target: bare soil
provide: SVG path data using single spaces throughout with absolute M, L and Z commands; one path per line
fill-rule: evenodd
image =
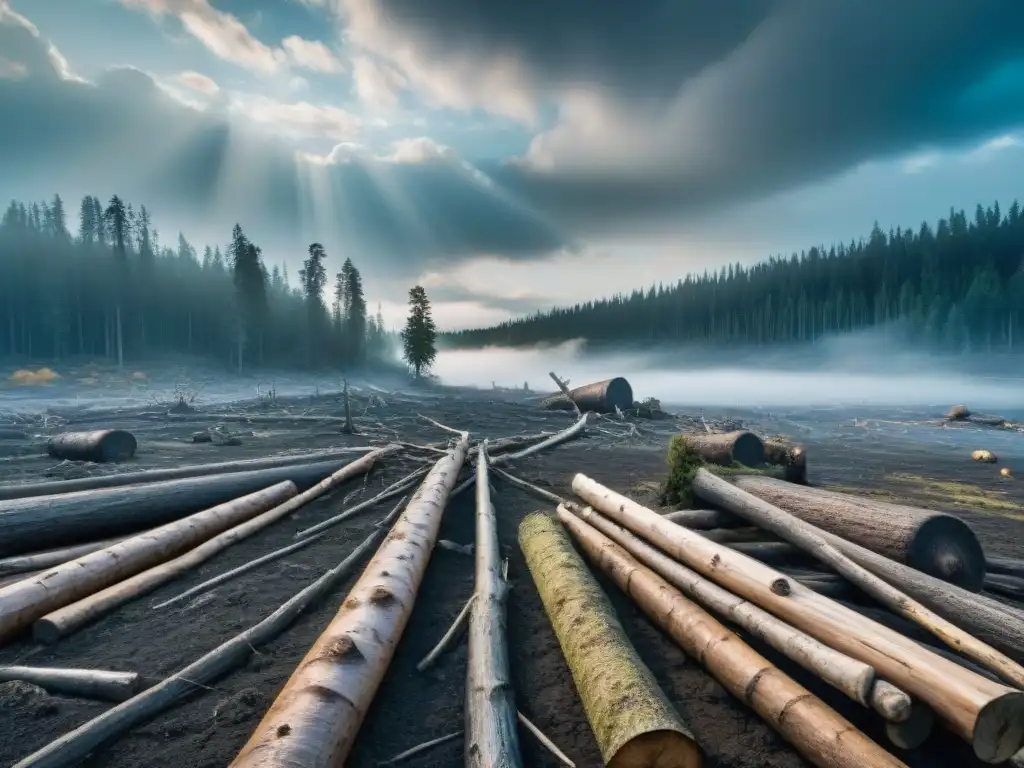
M 150 607 L 200 582 L 292 541 L 294 534 L 410 472 L 410 463 L 397 459 L 253 537 L 221 553 L 191 573 L 130 604 L 51 647 L 35 646 L 28 639 L 0 648 L 0 663 L 134 670 L 154 679 L 169 675 L 261 619 L 348 554 L 390 508 L 388 502 L 332 531 L 316 544 L 227 583 L 187 603 L 157 610 Z M 319 447 L 366 444 L 393 438 L 442 446 L 448 436 L 416 417 L 419 412 L 482 438 L 560 430 L 572 422 L 572 414 L 539 412 L 534 403 L 507 393 L 454 391 L 381 395 L 385 403 L 373 403 L 365 389 L 353 396 L 361 436 L 340 435 L 338 425 L 279 422 L 228 426 L 248 433 L 236 447 L 191 443 L 191 434 L 208 424 L 157 418 L 152 407 L 114 413 L 62 409 L 46 423 L 32 422 L 30 440 L 0 443 L 0 481 L 77 475 L 85 470 L 38 457 L 40 435 L 62 428 L 118 427 L 134 431 L 140 444 L 137 460 L 119 470 L 224 460 Z M 876 434 L 836 436 L 835 430 L 799 430 L 792 419 L 762 414 L 729 414 L 764 434 L 789 430 L 807 446 L 812 483 L 899 497 L 956 512 L 973 524 L 988 552 L 1024 557 L 1024 485 L 999 480 L 998 467 L 971 463 L 968 452 Z M 357 573 L 268 646 L 257 648 L 247 665 L 99 750 L 87 764 L 112 768 L 196 768 L 228 765 L 296 665 L 339 606 Z M 473 558 L 436 548 L 410 620 L 347 766 L 369 768 L 405 749 L 462 728 L 466 646 L 458 642 L 425 674 L 414 667 L 438 640 L 472 592 Z M 602 763 L 570 674 L 516 542 L 520 518 L 543 504 L 495 477 L 500 540 L 510 560 L 509 641 L 518 708 L 582 768 Z M 611 585 L 602 580 L 632 641 L 705 750 L 708 766 L 736 768 L 794 768 L 807 764 L 760 720 L 655 628 Z M 694 428 L 692 418 L 664 421 L 636 421 L 640 434 L 625 435 L 630 426 L 603 421 L 585 438 L 520 462 L 514 469 L 525 478 L 567 495 L 573 473 L 583 472 L 646 503 L 656 505 L 668 438 L 677 430 Z M 0 688 L 0 764 L 9 765 L 107 709 L 111 705 L 51 696 L 28 698 L 23 690 Z M 766 648 L 758 648 L 881 744 L 887 744 L 880 720 Z M 911 766 L 975 766 L 970 747 L 945 732 L 937 732 L 923 748 L 898 755 Z M 440 537 L 460 543 L 473 541 L 473 494 L 455 497 L 445 514 Z M 252 413 L 342 413 L 336 395 L 278 403 Z M 411 768 L 461 765 L 463 743 L 457 739 L 404 763 Z M 526 730 L 520 735 L 527 766 L 560 765 Z

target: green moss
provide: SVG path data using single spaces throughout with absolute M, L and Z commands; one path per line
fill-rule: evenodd
M 677 506 L 690 505 L 693 500 L 691 489 L 692 481 L 698 469 L 705 466 L 704 461 L 685 435 L 675 435 L 670 442 L 667 457 L 668 473 L 661 490 L 661 504 L 666 505 Z

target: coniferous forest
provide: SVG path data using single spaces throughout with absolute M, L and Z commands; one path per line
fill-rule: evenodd
M 782 343 L 810 343 L 825 336 L 877 327 L 898 333 L 900 339 L 937 353 L 959 354 L 966 351 L 1017 352 L 1024 350 L 1024 214 L 1016 201 L 1004 215 L 997 204 L 985 209 L 979 204 L 971 221 L 965 213 L 953 211 L 934 226 L 924 222 L 918 230 L 896 229 L 885 233 L 876 225 L 867 239 L 827 248 L 815 247 L 789 257 L 775 257 L 753 266 L 734 265 L 626 294 L 556 309 L 488 328 L 445 334 L 446 346 L 473 347 L 488 345 L 521 346 L 583 338 L 596 344 L 677 342 L 760 346 Z
M 219 246 L 198 249 L 179 233 L 173 247 L 161 243 L 145 205 L 136 209 L 116 195 L 105 205 L 94 196 L 85 196 L 76 212 L 69 212 L 59 195 L 44 204 L 11 202 L 0 221 L 0 354 L 55 361 L 75 355 L 104 356 L 119 363 L 174 353 L 206 357 L 239 370 L 267 366 L 348 368 L 388 357 L 398 341 L 386 331 L 379 311 L 369 315 L 360 272 L 348 258 L 329 289 L 324 247 L 317 243 L 310 245 L 294 286 L 285 267 L 267 267 L 258 246 L 236 224 L 223 252 Z M 77 215 L 78 235 L 71 235 L 68 220 Z

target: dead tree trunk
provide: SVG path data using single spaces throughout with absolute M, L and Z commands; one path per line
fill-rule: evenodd
M 1008 758 L 1024 744 L 1024 693 L 975 675 L 927 650 L 905 637 L 871 621 L 833 601 L 820 596 L 769 567 L 663 519 L 660 515 L 580 474 L 573 479 L 573 490 L 591 505 L 683 563 L 831 647 L 873 666 L 880 675 L 912 696 L 929 704 L 954 732 L 973 745 L 975 753 L 983 761 L 997 763 Z
M 338 613 L 307 654 L 231 765 L 237 767 L 300 765 L 306 768 L 326 768 L 344 763 L 408 620 L 441 523 L 443 511 L 468 451 L 468 434 L 464 433 L 450 454 L 438 460 L 343 603 Z
M 59 545 L 74 544 L 131 533 L 155 527 L 284 481 L 292 481 L 299 490 L 305 490 L 346 465 L 344 459 L 326 462 L 176 480 L 148 484 L 12 500 L 0 502 L 0 554 L 11 555 Z
M 286 481 L 260 491 L 211 508 L 55 567 L 37 576 L 20 581 L 0 589 L 0 641 L 8 640 L 34 621 L 47 613 L 175 556 L 206 539 L 295 495 L 294 483 Z
M 572 545 L 563 528 L 551 517 L 533 512 L 519 526 L 519 543 L 570 670 L 605 763 L 609 766 L 643 766 L 656 765 L 660 768 L 699 768 L 704 760 L 690 732 L 630 643 L 610 603 Z
M 2 666 L 0 670 L 0 681 L 4 682 L 18 680 L 34 684 L 52 693 L 63 694 L 85 698 L 120 702 L 132 697 L 143 687 L 142 678 L 136 673 L 86 669 L 73 669 L 15 666 Z
M 507 581 L 503 578 L 495 512 L 490 497 L 485 440 L 479 447 L 476 474 L 475 601 L 469 618 L 468 659 L 465 706 L 465 765 L 474 768 L 516 768 L 523 763 L 518 740 L 516 710 L 509 666 L 506 625 Z
M 46 450 L 49 455 L 60 459 L 101 463 L 125 461 L 134 457 L 137 447 L 137 440 L 130 432 L 114 429 L 85 432 L 69 432 L 52 436 L 47 443 Z
M 748 476 L 735 478 L 735 485 L 759 498 L 785 510 L 802 520 L 906 565 L 974 592 L 981 590 L 985 575 L 985 555 L 972 529 L 958 517 L 916 507 L 884 503 L 851 495 L 795 485 L 766 477 Z
M 691 434 L 685 436 L 686 442 L 694 448 L 705 462 L 723 466 L 738 464 L 749 467 L 756 467 L 765 464 L 765 450 L 762 440 L 751 432 L 744 430 L 737 430 L 732 432 L 717 434 Z
M 36 621 L 33 627 L 34 638 L 39 642 L 49 644 L 108 613 L 121 605 L 142 595 L 194 568 L 223 550 L 271 525 L 318 497 L 353 478 L 369 471 L 373 465 L 389 449 L 382 449 L 369 454 L 345 467 L 306 491 L 209 539 L 177 558 L 164 562 L 47 614 Z
M 734 695 L 753 709 L 804 757 L 821 768 L 846 765 L 862 768 L 905 768 L 904 764 L 866 737 L 844 718 L 753 650 L 735 634 L 622 548 L 563 507 L 558 515 L 587 554 L 620 588 L 692 658 L 697 659 Z

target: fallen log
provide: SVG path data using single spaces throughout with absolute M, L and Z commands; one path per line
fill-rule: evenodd
M 757 467 L 765 464 L 765 453 L 764 444 L 758 436 L 746 430 L 737 430 L 728 433 L 688 434 L 684 436 L 686 441 L 701 457 L 706 462 L 727 467 L 737 464 L 749 467 Z
M 1020 578 L 1024 578 L 1024 559 L 986 556 L 986 574 L 992 574 L 1014 576 Z
M 898 747 L 907 750 L 915 749 L 923 744 L 932 733 L 935 721 L 934 712 L 926 705 L 918 701 L 913 701 L 907 719 L 899 723 L 886 722 L 886 733 L 889 740 Z
M 244 472 L 348 459 L 355 453 L 364 453 L 373 450 L 373 446 L 335 449 L 306 453 L 247 460 L 242 460 L 127 472 L 117 474 L 37 483 L 0 485 L 0 501 L 105 488 L 109 488 L 238 472 Z
M 211 508 L 57 566 L 37 576 L 25 579 L 0 589 L 0 642 L 10 639 L 37 619 L 54 610 L 175 556 L 208 538 L 295 495 L 295 485 L 288 480 L 270 487 Z
M 984 586 L 986 591 L 1019 601 L 1024 600 L 1024 578 L 1000 574 L 992 574 L 986 576 Z
M 0 502 L 0 554 L 11 555 L 34 551 L 44 547 L 75 544 L 137 532 L 155 527 L 284 481 L 292 481 L 299 491 L 305 490 L 346 465 L 345 459 L 332 461 L 158 482 L 149 484 L 11 500 Z
M 119 606 L 148 592 L 190 570 L 227 548 L 291 514 L 297 509 L 355 477 L 369 472 L 376 462 L 397 448 L 385 448 L 373 452 L 347 465 L 311 488 L 256 516 L 215 535 L 179 557 L 161 563 L 41 617 L 33 624 L 33 636 L 36 641 L 49 644 L 110 612 Z
M 875 744 L 832 709 L 761 656 L 699 606 L 687 599 L 672 585 L 596 529 L 563 507 L 559 511 L 559 519 L 571 532 L 590 560 L 603 570 L 628 596 L 692 658 L 697 659 L 731 693 L 753 709 L 806 759 L 822 768 L 847 765 L 862 768 L 895 768 L 904 764 Z
M 239 768 L 246 766 L 300 765 L 306 768 L 322 768 L 344 764 L 367 710 L 384 675 L 409 616 L 438 533 L 445 505 L 467 455 L 469 434 L 464 433 L 449 455 L 437 461 L 352 589 L 337 614 L 301 662 L 231 765 Z
M 541 407 L 548 410 L 577 410 L 582 413 L 591 412 L 616 414 L 616 409 L 627 410 L 633 406 L 633 391 L 628 381 L 620 376 L 576 388 L 570 391 L 567 395 L 560 393 L 541 401 Z
M 729 512 L 711 509 L 696 509 L 694 510 L 681 510 L 668 513 L 663 515 L 663 519 L 692 530 L 706 530 L 724 528 L 734 528 L 748 526 L 745 521 Z
M 582 413 L 578 405 L 574 400 L 571 392 L 563 381 L 553 372 L 549 372 L 549 377 L 553 380 L 560 391 L 573 410 L 575 411 L 578 417 L 582 417 Z
M 137 447 L 137 440 L 131 433 L 124 430 L 111 429 L 86 432 L 67 432 L 50 437 L 46 446 L 46 451 L 50 456 L 66 460 L 101 463 L 125 461 L 134 457 Z
M 835 649 L 871 665 L 885 679 L 930 706 L 948 727 L 973 746 L 975 754 L 986 762 L 997 763 L 1008 758 L 1024 744 L 1024 694 L 976 675 L 923 648 L 905 637 L 867 619 L 841 605 L 819 595 L 753 559 L 706 540 L 696 533 L 664 520 L 660 515 L 580 474 L 575 475 L 572 489 L 592 506 L 693 569 Z
M 748 527 L 744 528 L 716 528 L 702 531 L 702 535 L 710 541 L 721 543 L 746 542 L 763 542 L 777 541 L 777 537 L 773 535 L 755 527 Z
M 63 694 L 85 698 L 119 702 L 132 697 L 142 689 L 143 681 L 138 673 L 88 669 L 74 669 L 16 666 L 0 666 L 0 683 L 18 680 L 34 684 L 51 693 Z
M 21 430 L 5 428 L 0 428 L 0 440 L 25 440 L 29 439 L 29 434 Z
M 551 517 L 534 512 L 523 519 L 519 527 L 519 543 L 574 680 L 606 766 L 658 766 L 662 768 L 699 768 L 704 759 L 690 732 L 632 646 L 608 600 L 573 548 L 563 528 Z
M 913 568 L 972 591 L 980 591 L 985 577 L 985 555 L 972 528 L 959 518 L 948 514 L 910 506 L 891 504 L 816 488 L 803 487 L 766 477 L 748 476 L 734 478 L 735 486 L 809 523 Z
M 488 476 L 487 445 L 485 440 L 479 447 L 476 467 L 475 600 L 469 619 L 465 709 L 465 765 L 477 768 L 514 768 L 522 765 L 516 722 L 516 710 L 509 666 L 506 624 L 507 580 L 503 577 L 495 511 L 491 501 Z
M 312 603 L 332 591 L 377 544 L 386 532 L 386 527 L 376 528 L 363 542 L 340 563 L 280 606 L 273 614 L 209 652 L 196 661 L 160 682 L 67 733 L 18 762 L 13 768 L 62 768 L 79 763 L 99 747 L 118 737 L 137 724 L 143 722 L 167 709 L 177 700 L 200 689 L 243 663 L 257 646 L 265 644 L 279 635 Z
M 559 519 L 577 536 L 582 536 L 565 515 L 572 513 L 604 537 L 609 544 L 613 543 L 683 593 L 721 617 L 740 627 L 866 707 L 874 707 L 875 670 L 871 666 L 839 652 L 781 621 L 756 605 L 731 593 L 664 554 L 638 536 L 590 508 L 570 502 L 559 506 Z M 883 686 L 881 693 L 889 695 L 887 700 L 878 702 L 888 720 L 899 720 L 909 713 L 910 701 L 906 694 L 893 687 L 891 691 Z
M 784 467 L 784 479 L 788 482 L 803 485 L 807 485 L 807 465 L 806 454 L 803 448 L 785 443 L 778 440 L 764 441 L 765 459 L 767 464 Z
M 126 538 L 125 536 L 77 545 L 0 559 L 0 575 L 26 573 L 45 569 L 74 559 L 106 547 Z
M 799 548 L 785 542 L 773 541 L 749 542 L 720 542 L 734 551 L 741 552 L 762 562 L 772 564 L 790 564 L 807 560 L 809 556 Z
M 929 630 L 946 644 L 992 671 L 1018 688 L 1024 688 L 1024 669 L 1013 660 L 927 608 L 852 560 L 818 534 L 818 528 L 700 468 L 693 479 L 693 491 L 704 499 L 725 508 L 789 541 L 837 571 L 842 576 L 889 609 Z M 1024 734 L 1024 721 L 1021 725 Z

